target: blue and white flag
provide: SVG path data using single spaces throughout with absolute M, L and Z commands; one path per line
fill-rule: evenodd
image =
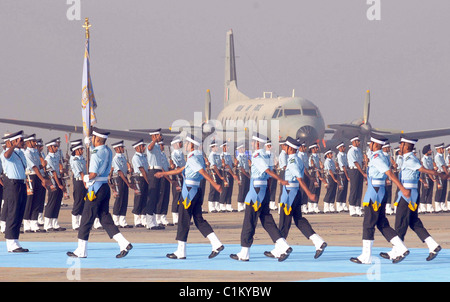
M 90 127 L 96 123 L 96 116 L 94 110 L 97 106 L 92 85 L 90 74 L 89 51 L 89 39 L 86 39 L 84 59 L 83 73 L 82 78 L 82 99 L 81 101 L 82 111 L 83 133 L 85 137 L 90 135 Z

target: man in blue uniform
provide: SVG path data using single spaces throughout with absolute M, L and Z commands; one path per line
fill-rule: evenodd
M 23 220 L 24 232 L 45 232 L 45 230 L 40 229 L 38 225 L 38 221 L 39 207 L 45 196 L 42 192 L 46 190 L 47 182 L 45 178 L 45 173 L 41 164 L 39 152 L 36 147 L 36 138 L 35 133 L 24 138 L 25 143 L 27 148 L 24 152 L 27 166 L 26 171 L 27 176 L 26 181 L 28 188 L 27 203 Z
M 152 230 L 156 230 L 165 229 L 165 227 L 157 224 L 156 217 L 156 209 L 159 199 L 160 192 L 161 188 L 161 179 L 154 176 L 157 172 L 163 171 L 162 162 L 162 153 L 158 143 L 162 141 L 161 129 L 156 129 L 149 132 L 149 134 L 151 137 L 152 141 L 148 144 L 146 153 L 148 162 L 148 197 L 146 207 L 146 225 L 147 229 Z
M 435 212 L 442 212 L 447 210 L 445 203 L 446 199 L 447 189 L 447 182 L 438 176 L 437 179 L 437 186 L 435 194 Z M 445 155 L 445 147 L 443 143 L 441 144 L 435 145 L 436 154 L 434 160 L 435 165 L 438 172 L 443 173 L 447 175 L 449 174 L 448 168 L 445 162 L 444 153 Z
M 135 153 L 132 158 L 133 176 L 132 174 L 133 183 L 135 187 L 134 197 L 134 201 L 132 213 L 134 214 L 134 226 L 140 228 L 138 227 L 143 227 L 146 220 L 146 216 L 145 212 L 148 196 L 148 163 L 147 158 L 145 154 L 145 144 L 142 139 L 132 145 L 136 152 Z
M 44 227 L 47 232 L 54 231 L 63 231 L 67 230 L 59 225 L 58 220 L 64 192 L 66 189 L 63 185 L 61 178 L 60 159 L 58 149 L 58 145 L 57 140 L 59 139 L 54 139 L 46 144 L 48 153 L 45 159 L 47 163 L 47 170 L 51 175 L 52 182 L 55 184 L 56 190 L 50 190 L 48 193 L 48 198 L 47 203 L 45 207 L 44 218 Z
M 101 131 L 95 128 L 92 131 L 92 145 L 94 148 L 91 153 L 89 165 L 89 174 L 84 176 L 83 180 L 88 188 L 88 190 L 78 233 L 78 248 L 73 252 L 67 252 L 68 257 L 74 257 L 87 258 L 87 244 L 89 237 L 90 231 L 94 223 L 95 218 L 99 218 L 101 224 L 110 238 L 118 242 L 120 251 L 115 258 L 120 258 L 125 257 L 132 248 L 131 243 L 125 239 L 115 224 L 109 211 L 109 202 L 111 191 L 108 182 L 108 176 L 111 170 L 113 154 L 109 147 L 106 146 L 106 141 L 110 132 Z
M 231 203 L 232 196 L 234 183 L 234 179 L 238 180 L 237 176 L 233 171 L 233 160 L 232 156 L 228 151 L 229 147 L 227 141 L 220 146 L 223 152 L 219 155 L 222 162 L 222 168 L 224 178 L 227 180 L 228 185 L 223 187 L 223 191 L 220 195 L 219 201 L 220 211 L 223 212 L 232 212 L 237 210 L 233 210 Z
M 425 213 L 425 212 L 430 213 L 434 212 L 432 203 L 434 184 L 436 180 L 434 176 L 431 176 L 426 173 L 422 173 L 421 181 L 422 183 L 422 188 L 420 196 L 421 201 L 419 206 L 422 208 L 422 212 Z M 428 144 L 423 147 L 422 152 L 423 155 L 421 161 L 424 168 L 428 170 L 434 170 L 433 162 L 431 146 L 432 145 Z
M 218 152 L 218 144 L 213 140 L 209 146 L 211 150 L 208 156 L 209 168 L 211 175 L 215 182 L 221 185 L 223 184 L 223 188 L 229 184 L 224 181 L 224 177 L 221 172 L 222 168 L 222 162 L 220 158 L 220 154 Z M 211 183 L 208 198 L 208 209 L 210 213 L 215 213 L 220 211 L 220 207 L 219 203 L 220 199 L 220 195 L 217 190 L 216 191 Z
M 358 136 L 351 139 L 352 145 L 347 154 L 347 158 L 349 167 L 348 174 L 349 176 L 350 190 L 348 198 L 349 206 L 349 212 L 350 216 L 362 216 L 361 205 L 362 194 L 364 182 L 364 178 L 368 178 L 366 174 L 363 170 L 363 155 L 361 149 L 359 148 L 360 144 L 360 140 Z
M 311 200 L 316 199 L 315 195 L 310 192 L 303 180 L 305 168 L 302 160 L 297 156 L 296 152 L 301 143 L 291 137 L 287 137 L 285 145 L 287 156 L 284 178 L 289 184 L 282 187 L 282 194 L 280 198 L 280 215 L 279 226 L 281 233 L 284 238 L 287 238 L 291 225 L 292 220 L 305 237 L 313 242 L 316 249 L 314 257 L 315 259 L 319 258 L 328 244 L 314 231 L 306 218 L 302 217 L 301 204 L 302 194 L 300 191 L 300 187 Z M 269 257 L 273 257 L 272 252 L 266 252 L 265 255 Z
M 303 163 L 305 168 L 304 173 L 305 176 L 303 180 L 308 188 L 310 187 L 310 183 L 312 178 L 308 171 L 309 167 L 309 161 L 307 153 L 307 144 L 304 142 L 299 141 L 300 144 L 299 149 L 297 154 L 300 159 L 301 159 Z M 302 196 L 301 200 L 301 203 L 302 213 L 307 214 L 308 214 L 308 201 L 309 199 L 306 193 L 302 188 L 301 191 Z
M 237 146 L 238 154 L 236 158 L 236 165 L 237 173 L 239 177 L 239 187 L 237 201 L 238 208 L 237 209 L 239 213 L 245 210 L 245 197 L 249 189 L 250 179 L 250 173 L 249 175 L 250 170 L 249 161 L 245 148 L 245 143 L 243 142 Z
M 172 205 L 171 209 L 172 213 L 173 224 L 178 224 L 178 210 L 180 202 L 182 201 L 181 196 L 181 190 L 183 182 L 183 177 L 179 174 L 172 176 Z M 185 166 L 186 162 L 182 147 L 183 147 L 183 143 L 180 137 L 176 137 L 172 140 L 171 145 L 173 150 L 171 153 L 171 158 L 169 162 L 171 170 L 179 169 Z
M 20 149 L 24 147 L 23 136 L 23 131 L 18 131 L 3 138 L 10 141 L 9 148 L 3 153 L 3 167 L 7 180 L 4 182 L 5 186 L 5 203 L 3 206 L 6 213 L 6 218 L 5 235 L 7 251 L 17 253 L 28 252 L 29 250 L 21 247 L 19 240 L 20 229 L 24 214 L 27 194 L 25 180 L 26 160 L 24 154 Z
M 118 141 L 120 142 L 115 142 L 112 146 L 115 152 L 115 156 L 113 158 L 111 171 L 112 175 L 111 180 L 116 192 L 116 194 L 113 209 L 113 219 L 115 224 L 120 228 L 132 228 L 132 225 L 129 225 L 126 221 L 126 217 L 128 202 L 129 188 L 132 188 L 132 184 L 130 182 L 128 178 L 128 162 L 127 158 L 124 153 L 125 149 L 125 145 L 123 141 Z
M 177 228 L 177 234 L 176 239 L 179 243 L 176 252 L 165 255 L 171 259 L 186 259 L 186 246 L 191 220 L 193 217 L 194 223 L 203 236 L 209 239 L 212 247 L 212 251 L 208 257 L 210 259 L 215 257 L 225 248 L 222 244 L 207 221 L 203 218 L 202 213 L 203 196 L 200 181 L 204 178 L 211 183 L 214 189 L 220 193 L 222 189 L 205 170 L 206 166 L 204 161 L 202 152 L 198 150 L 202 141 L 191 135 L 186 136 L 186 143 L 185 148 L 188 153 L 187 157 L 186 166 L 173 170 L 156 173 L 155 177 L 161 178 L 161 177 L 183 173 L 184 178 L 182 193 L 182 202 L 179 208 L 179 222 Z
M 255 151 L 252 156 L 251 171 L 251 177 L 250 188 L 245 200 L 246 206 L 241 234 L 241 251 L 236 254 L 231 254 L 230 257 L 235 260 L 248 261 L 250 257 L 250 248 L 252 245 L 258 218 L 261 222 L 264 228 L 268 233 L 275 245 L 275 249 L 271 251 L 272 255 L 280 261 L 283 261 L 288 258 L 289 254 L 292 250 L 278 228 L 270 212 L 269 204 L 270 198 L 270 193 L 268 185 L 269 176 L 277 180 L 284 185 L 288 185 L 288 182 L 282 179 L 270 169 L 269 157 L 264 151 L 263 146 L 268 140 L 266 136 L 256 133 L 252 137 L 252 146 Z
M 386 217 L 385 210 L 386 197 L 385 190 L 386 178 L 388 177 L 395 183 L 406 198 L 410 198 L 410 191 L 403 186 L 390 169 L 388 160 L 384 155 L 382 151 L 382 147 L 387 140 L 383 137 L 378 135 L 372 134 L 370 141 L 369 147 L 372 152 L 369 162 L 368 171 L 368 187 L 364 197 L 363 206 L 365 207 L 364 211 L 363 228 L 363 245 L 362 254 L 357 257 L 352 257 L 350 261 L 360 264 L 370 264 L 372 261 L 372 248 L 374 240 L 375 227 L 377 227 L 386 240 L 393 245 L 392 258 L 392 263 L 397 263 L 403 260 L 409 253 L 407 248 L 399 237 L 394 229 L 390 227 L 389 222 Z
M 337 212 L 348 212 L 347 204 L 347 196 L 349 179 L 348 172 L 349 166 L 348 168 L 348 163 L 347 156 L 345 152 L 345 144 L 342 142 L 335 147 L 339 151 L 337 155 L 338 171 L 338 177 L 341 184 L 338 188 L 336 195 L 336 208 Z
M 397 207 L 395 223 L 395 230 L 403 241 L 409 226 L 417 235 L 422 242 L 426 243 L 429 249 L 429 254 L 426 260 L 429 261 L 433 260 L 437 255 L 441 249 L 441 247 L 431 236 L 424 226 L 418 215 L 418 207 L 420 202 L 418 189 L 419 183 L 420 173 L 425 173 L 429 175 L 438 176 L 445 181 L 447 181 L 447 175 L 442 173 L 438 174 L 435 170 L 430 169 L 425 169 L 417 158 L 413 153 L 413 149 L 418 140 L 412 138 L 402 137 L 401 140 L 400 146 L 403 156 L 403 163 L 401 169 L 401 181 L 404 187 L 411 191 L 410 198 L 406 197 L 400 192 L 397 202 Z M 380 254 L 383 258 L 392 259 L 392 251 L 388 253 L 382 253 Z
M 83 156 L 83 152 L 84 148 L 81 142 L 72 146 L 71 149 L 70 166 L 72 171 L 73 177 L 73 207 L 71 212 L 72 216 L 72 227 L 74 230 L 78 230 L 80 223 L 85 201 L 84 200 L 85 195 L 86 197 L 87 190 L 84 185 L 83 178 L 87 173 L 86 161 Z
M 322 169 L 322 163 L 319 156 L 319 147 L 317 144 L 309 145 L 309 149 L 311 153 L 309 157 L 309 173 L 312 178 L 310 182 L 309 190 L 316 196 L 315 201 L 309 200 L 308 203 L 308 213 L 320 213 L 318 206 L 321 190 L 321 185 L 324 180 L 321 173 Z
M 324 154 L 325 159 L 324 164 L 324 174 L 326 182 L 326 188 L 327 190 L 323 200 L 324 202 L 324 213 L 334 213 L 335 211 L 334 202 L 335 204 L 336 193 L 338 186 L 342 186 L 338 178 L 339 177 L 336 171 L 336 165 L 333 159 L 333 153 L 331 149 L 328 149 Z

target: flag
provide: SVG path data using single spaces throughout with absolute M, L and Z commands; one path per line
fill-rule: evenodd
M 90 127 L 96 123 L 96 116 L 94 110 L 97 106 L 92 85 L 90 74 L 89 51 L 89 39 L 87 38 L 86 40 L 84 58 L 84 62 L 82 80 L 82 101 L 81 99 L 82 112 L 83 132 L 84 136 L 90 136 Z

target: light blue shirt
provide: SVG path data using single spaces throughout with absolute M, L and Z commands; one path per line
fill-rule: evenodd
M 152 150 L 149 150 L 148 147 L 146 148 L 147 152 L 146 151 L 149 169 L 155 169 L 155 167 L 163 168 L 162 167 L 163 163 L 162 162 L 162 157 L 163 155 L 161 150 L 158 144 L 155 144 Z
M 55 153 L 53 153 L 49 152 L 46 157 L 45 159 L 47 162 L 47 169 L 50 170 L 55 171 L 58 178 L 60 178 L 59 160 L 59 156 Z
M 26 171 L 30 173 L 34 173 L 33 167 L 37 167 L 42 175 L 44 175 L 44 171 L 41 167 L 40 169 L 41 164 L 39 151 L 35 148 L 28 148 L 24 151 L 24 155 L 26 159 L 27 166 Z
M 312 153 L 309 158 L 309 167 L 312 168 L 320 169 L 320 161 L 319 154 L 317 153 Z
M 268 163 L 269 161 L 269 155 L 265 154 L 264 150 L 263 149 L 259 149 L 253 153 L 251 161 L 251 177 L 252 179 L 265 180 L 269 179 L 269 176 L 265 171 L 270 168 Z
M 182 149 L 176 149 L 178 150 L 174 150 L 171 154 L 171 158 L 173 162 L 176 167 L 184 167 L 186 164 L 186 162 Z
M 373 152 L 369 162 L 368 169 L 368 177 L 372 179 L 374 179 L 381 180 L 381 179 L 385 180 L 387 177 L 386 172 L 390 170 L 388 158 L 384 155 L 382 150 L 378 150 L 374 152 Z
M 162 163 L 162 168 L 164 171 L 168 171 L 169 169 L 169 162 L 165 153 L 163 152 L 161 153 L 162 157 L 161 155 Z
M 126 156 L 122 153 L 116 153 L 113 159 L 112 164 L 113 174 L 117 175 L 117 174 L 120 170 L 125 175 L 127 175 L 128 168 L 127 165 L 127 161 Z
M 360 166 L 362 166 L 363 158 L 362 151 L 358 148 L 354 146 L 352 146 L 349 150 L 347 154 L 347 159 L 349 168 L 356 168 L 355 162 L 359 163 Z
M 332 159 L 328 158 L 326 158 L 324 164 L 324 171 L 326 171 L 326 172 L 330 171 L 334 173 L 336 172 L 336 167 L 335 163 Z
M 86 168 L 86 161 L 83 156 L 79 155 L 81 156 L 71 156 L 70 165 L 72 172 L 74 177 L 77 178 L 81 177 L 81 173 L 86 174 L 87 169 Z
M 229 165 L 230 168 L 234 167 L 233 166 L 233 160 L 231 154 L 230 154 L 227 152 L 223 152 L 222 154 L 221 152 L 220 158 L 225 160 L 224 161 L 225 165 Z
M 418 171 L 422 166 L 419 160 L 412 152 L 409 153 L 403 155 L 403 163 L 401 167 L 402 182 L 405 181 L 409 181 L 416 182 L 418 181 L 420 176 L 420 172 Z
M 286 150 L 282 150 L 279 155 L 279 168 L 282 169 L 286 167 L 287 163 L 288 156 L 285 151 Z
M 148 163 L 146 155 L 142 153 L 136 152 L 133 157 L 132 160 L 132 164 L 134 172 L 134 173 L 138 174 L 141 173 L 140 169 L 138 168 L 142 167 L 147 173 L 148 169 Z
M 297 154 L 298 156 L 302 161 L 304 165 L 304 167 L 308 167 L 309 166 L 308 159 L 308 155 L 304 152 L 298 152 Z
M 26 169 L 26 159 L 24 155 L 23 151 L 15 149 L 11 155 L 10 158 L 5 158 L 3 153 L 4 163 L 4 171 L 8 178 L 10 179 L 21 180 L 19 179 L 24 180 L 26 177 L 25 171 Z
M 219 169 L 223 168 L 222 167 L 222 162 L 220 156 L 220 154 L 213 151 L 209 153 L 208 160 L 210 164 L 210 168 L 213 168 L 215 166 Z
M 270 169 L 273 169 L 275 164 L 274 161 L 274 156 L 271 151 L 267 151 L 266 149 L 265 154 L 266 154 L 265 157 L 266 158 Z
M 424 155 L 422 158 L 422 165 L 427 169 L 432 170 L 434 169 L 433 164 L 433 158 L 430 156 Z
M 112 163 L 112 151 L 108 146 L 104 145 L 99 146 L 95 147 L 91 154 L 89 166 L 89 173 L 96 173 L 98 177 L 108 177 L 111 169 Z
M 444 172 L 442 166 L 445 166 L 445 160 L 443 154 L 439 153 L 438 152 L 435 156 L 435 163 L 438 169 L 437 171 L 440 172 Z
M 289 154 L 287 160 L 285 174 L 284 178 L 286 181 L 293 182 L 297 183 L 298 182 L 297 178 L 303 178 L 304 174 L 304 165 L 302 160 L 295 154 Z
M 194 150 L 188 154 L 184 171 L 184 177 L 187 179 L 196 181 L 200 181 L 204 178 L 203 177 L 199 172 L 200 170 L 204 169 L 206 165 L 204 160 L 203 155 L 200 150 Z
M 342 170 L 343 172 L 343 167 L 348 168 L 348 160 L 346 154 L 343 152 L 338 152 L 337 157 L 338 164 L 341 171 Z
M 249 170 L 249 165 L 248 158 L 245 153 L 238 153 L 237 157 L 238 165 L 239 168 L 243 168 L 247 173 Z

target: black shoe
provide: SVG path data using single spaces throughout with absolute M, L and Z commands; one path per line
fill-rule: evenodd
M 60 227 L 59 228 L 55 228 L 54 231 L 60 232 L 61 231 L 66 231 L 66 228 Z
M 170 259 L 186 259 L 186 257 L 178 257 L 176 254 L 172 253 L 171 254 L 167 254 L 166 257 Z
M 286 251 L 287 255 L 288 254 L 292 253 L 293 250 L 292 247 L 289 247 Z
M 265 256 L 271 258 L 275 258 L 275 256 L 269 251 L 265 251 L 264 254 Z
M 327 246 L 327 244 L 325 241 L 316 252 L 314 256 L 314 260 L 315 259 L 319 258 L 322 254 L 324 250 Z
M 426 259 L 426 261 L 430 261 L 434 259 L 441 250 L 442 249 L 441 246 L 437 246 L 434 250 L 434 251 L 429 253 L 429 255 Z
M 66 253 L 67 256 L 74 258 L 86 258 L 84 257 L 79 257 L 75 254 L 74 253 L 69 251 L 69 252 Z
M 290 253 L 283 253 L 282 256 L 281 254 L 279 258 L 278 256 L 278 262 L 280 262 L 284 261 L 289 257 Z
M 211 253 L 208 257 L 210 259 L 214 258 L 215 257 L 223 250 L 224 250 L 224 246 L 222 244 L 220 247 L 213 251 Z
M 354 257 L 350 258 L 350 261 L 358 264 L 362 264 L 362 263 L 358 258 Z
M 404 260 L 409 254 L 410 253 L 408 249 L 403 255 L 398 256 L 394 259 L 392 261 L 393 265 L 394 264 L 398 263 Z
M 125 250 L 120 251 L 120 253 L 116 255 L 116 258 L 121 258 L 125 257 L 128 253 L 133 247 L 131 243 L 129 244 L 128 244 Z
M 133 226 L 131 225 L 124 225 L 126 226 L 122 226 L 122 228 L 133 228 Z
M 46 232 L 52 232 L 56 230 L 53 228 L 48 228 L 47 230 L 46 228 Z
M 390 257 L 388 253 L 384 252 L 380 252 L 380 254 L 379 254 L 382 258 L 390 260 Z
M 11 251 L 11 252 L 16 253 L 20 253 L 29 252 L 29 250 L 21 247 L 20 247 L 18 248 L 17 248 Z
M 249 261 L 249 259 L 240 259 L 238 255 L 236 254 L 230 254 L 230 258 L 235 260 L 242 261 Z
M 30 230 L 26 230 L 25 233 L 33 233 L 35 231 Z
M 138 228 L 142 228 L 145 226 L 142 224 L 136 224 L 135 227 Z

